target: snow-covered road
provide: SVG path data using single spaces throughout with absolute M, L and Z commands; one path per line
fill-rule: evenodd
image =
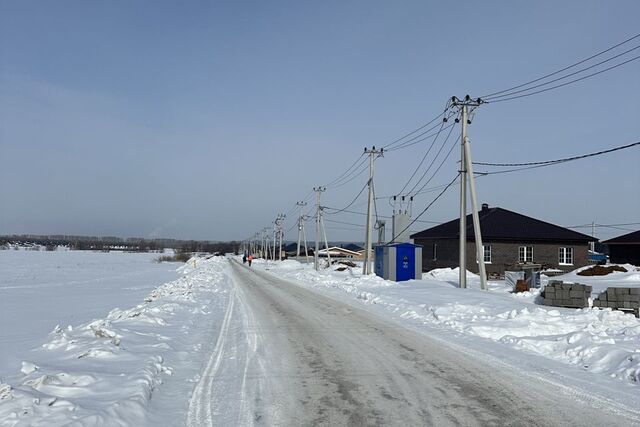
M 504 366 L 497 367 L 481 363 L 426 335 L 412 331 L 372 313 L 305 289 L 264 272 L 249 269 L 232 261 L 232 275 L 235 285 L 220 332 L 215 339 L 216 345 L 190 400 L 187 425 L 257 424 L 262 425 L 547 425 L 630 425 L 640 423 L 636 413 L 618 409 L 615 414 L 607 406 L 544 381 Z

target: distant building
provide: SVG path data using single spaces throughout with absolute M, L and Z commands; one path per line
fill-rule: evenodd
M 552 268 L 569 271 L 588 264 L 588 256 L 589 242 L 597 240 L 590 236 L 498 207 L 492 208 L 483 203 L 479 216 L 484 250 L 484 260 L 487 273 L 503 275 L 505 270 L 518 270 L 525 264 L 539 264 L 544 268 Z M 415 243 L 423 246 L 423 271 L 447 267 L 453 268 L 459 266 L 459 218 L 411 235 Z M 467 231 L 466 262 L 468 271 L 478 272 L 472 214 L 466 217 Z
M 640 230 L 639 230 L 602 242 L 602 243 L 608 246 L 609 252 L 609 261 L 613 263 L 627 263 L 635 265 L 640 265 Z
M 340 247 L 333 246 L 327 249 L 321 249 L 317 252 L 319 257 L 326 257 L 328 256 L 338 258 L 361 259 L 361 254 L 355 251 L 353 251 Z

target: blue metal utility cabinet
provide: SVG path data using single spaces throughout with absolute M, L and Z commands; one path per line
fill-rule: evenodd
M 409 243 L 396 243 L 392 244 L 375 246 L 375 274 L 385 279 L 399 282 L 414 279 L 420 279 L 422 272 L 422 246 Z

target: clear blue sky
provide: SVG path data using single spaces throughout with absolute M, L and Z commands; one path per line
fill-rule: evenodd
M 640 3 L 636 1 L 443 2 L 403 1 L 248 2 L 161 1 L 0 1 L 0 233 L 52 233 L 239 240 L 273 221 L 278 212 L 286 212 L 314 186 L 329 182 L 345 170 L 366 146 L 386 144 L 437 115 L 451 95 L 480 95 L 521 83 L 567 65 L 639 32 Z M 481 106 L 470 129 L 474 160 L 505 162 L 536 161 L 590 152 L 639 140 L 640 60 L 629 65 L 559 90 L 521 100 Z M 562 225 L 640 222 L 640 148 L 563 165 L 478 179 L 479 200 Z M 376 191 L 379 196 L 398 192 L 425 151 L 426 144 L 391 153 L 376 162 Z M 458 188 L 453 188 L 422 219 L 442 222 L 458 215 Z M 340 207 L 350 202 L 364 184 L 365 176 L 323 195 L 326 205 Z M 330 239 L 363 240 L 362 229 L 328 222 Z M 455 153 L 432 183 L 445 184 L 456 172 Z M 363 216 L 342 214 L 331 219 L 361 224 Z M 416 199 L 413 211 L 421 211 L 434 193 Z M 626 231 L 600 228 L 599 237 L 608 238 Z M 390 205 L 379 199 L 379 214 L 389 215 Z M 353 208 L 365 211 L 360 200 Z

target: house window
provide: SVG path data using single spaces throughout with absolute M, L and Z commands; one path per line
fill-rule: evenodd
M 437 245 L 435 242 L 433 245 L 433 259 L 434 261 L 437 260 Z
M 559 250 L 559 264 L 562 265 L 573 265 L 573 248 L 571 247 L 560 247 Z
M 483 245 L 483 255 L 484 263 L 486 264 L 488 263 L 489 265 L 492 261 L 491 260 L 491 245 Z
M 519 263 L 533 262 L 533 247 L 531 246 L 520 246 L 519 249 Z

